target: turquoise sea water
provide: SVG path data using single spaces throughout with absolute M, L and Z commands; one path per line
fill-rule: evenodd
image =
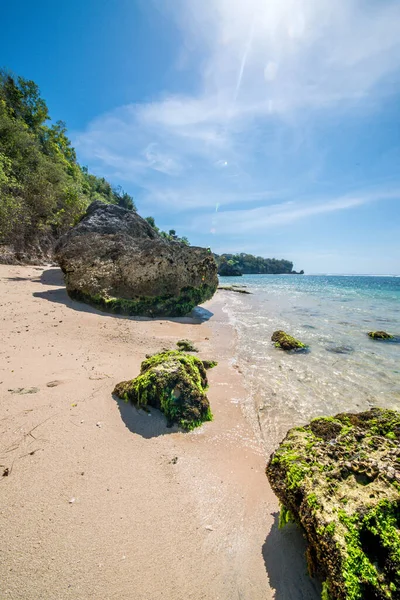
M 291 426 L 307 422 L 315 416 L 365 410 L 373 406 L 395 408 L 400 410 L 400 277 L 332 276 L 249 275 L 236 278 L 219 278 L 222 285 L 245 285 L 252 295 L 224 292 L 225 309 L 238 334 L 238 361 L 244 374 L 248 391 L 247 408 L 252 410 L 255 420 L 260 425 L 267 453 L 276 446 Z M 310 353 L 287 353 L 275 348 L 271 340 L 272 332 L 281 328 L 309 345 Z M 370 330 L 385 330 L 399 337 L 395 342 L 373 341 L 366 335 Z

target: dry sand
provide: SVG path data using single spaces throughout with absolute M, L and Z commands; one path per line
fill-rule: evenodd
M 58 268 L 0 266 L 0 466 L 0 490 L 0 598 L 32 600 L 159 600 L 267 600 L 318 599 L 317 585 L 307 577 L 301 536 L 294 526 L 277 531 L 277 502 L 264 475 L 268 443 L 261 444 L 249 399 L 234 360 L 235 335 L 222 310 L 226 293 L 204 306 L 209 321 L 132 319 L 107 315 L 68 299 Z M 209 373 L 209 396 L 215 420 L 190 434 L 167 428 L 163 416 L 153 409 L 150 415 L 115 400 L 111 394 L 116 382 L 136 376 L 145 354 L 172 346 L 183 337 L 196 342 L 202 358 L 218 359 L 219 365 Z

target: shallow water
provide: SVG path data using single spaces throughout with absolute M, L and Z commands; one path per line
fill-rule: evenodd
M 306 422 L 319 415 L 331 415 L 340 412 L 358 411 L 377 406 L 400 409 L 400 277 L 248 275 L 236 278 L 220 278 L 222 284 L 246 285 L 252 296 L 227 292 L 225 309 L 238 333 L 238 360 L 244 373 L 254 417 L 260 426 L 267 454 L 278 445 L 289 427 Z M 275 348 L 270 339 L 276 329 L 283 329 L 310 346 L 310 353 L 287 353 Z M 366 334 L 372 330 L 385 330 L 399 337 L 395 342 L 372 341 Z

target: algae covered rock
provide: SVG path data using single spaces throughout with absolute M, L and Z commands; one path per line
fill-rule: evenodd
M 333 600 L 394 600 L 400 598 L 400 412 L 375 408 L 367 412 L 355 414 L 340 414 L 335 417 L 314 419 L 308 426 L 291 429 L 276 452 L 271 456 L 266 472 L 272 488 L 282 504 L 281 523 L 293 518 L 303 527 L 309 544 L 307 554 L 310 574 L 318 573 L 324 580 L 324 597 Z
M 280 348 L 286 351 L 303 349 L 307 349 L 307 346 L 295 338 L 289 335 L 285 331 L 279 330 L 274 332 L 271 338 L 271 341 L 275 342 L 275 346 Z
M 113 393 L 123 400 L 132 402 L 136 407 L 152 406 L 162 411 L 165 415 L 169 424 L 176 423 L 184 429 L 190 430 L 200 425 L 204 422 L 212 420 L 212 415 L 206 392 L 208 386 L 206 369 L 216 365 L 208 361 L 202 361 L 198 358 L 177 350 L 163 352 L 154 355 L 142 362 L 140 374 L 135 379 L 117 384 Z
M 394 336 L 384 331 L 372 331 L 368 333 L 368 336 L 373 339 L 380 339 L 382 340 L 393 339 Z
M 181 316 L 187 314 L 198 304 L 212 298 L 218 284 L 217 266 L 212 253 L 206 249 L 188 246 L 182 243 L 165 239 L 144 219 L 135 212 L 115 205 L 93 202 L 81 221 L 60 239 L 55 250 L 55 256 L 63 272 L 68 294 L 74 299 L 85 302 L 107 312 L 135 315 L 158 316 Z
M 190 340 L 186 339 L 183 339 L 178 341 L 176 345 L 177 345 L 179 351 L 186 352 L 198 352 L 198 350 Z

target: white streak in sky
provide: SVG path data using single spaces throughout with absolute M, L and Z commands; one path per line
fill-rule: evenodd
M 249 37 L 243 55 L 236 87 L 234 97 L 234 104 L 236 103 L 237 99 L 239 93 L 246 64 L 248 55 L 252 45 L 254 35 L 255 23 L 255 19 L 256 15 L 254 14 L 251 28 Z

